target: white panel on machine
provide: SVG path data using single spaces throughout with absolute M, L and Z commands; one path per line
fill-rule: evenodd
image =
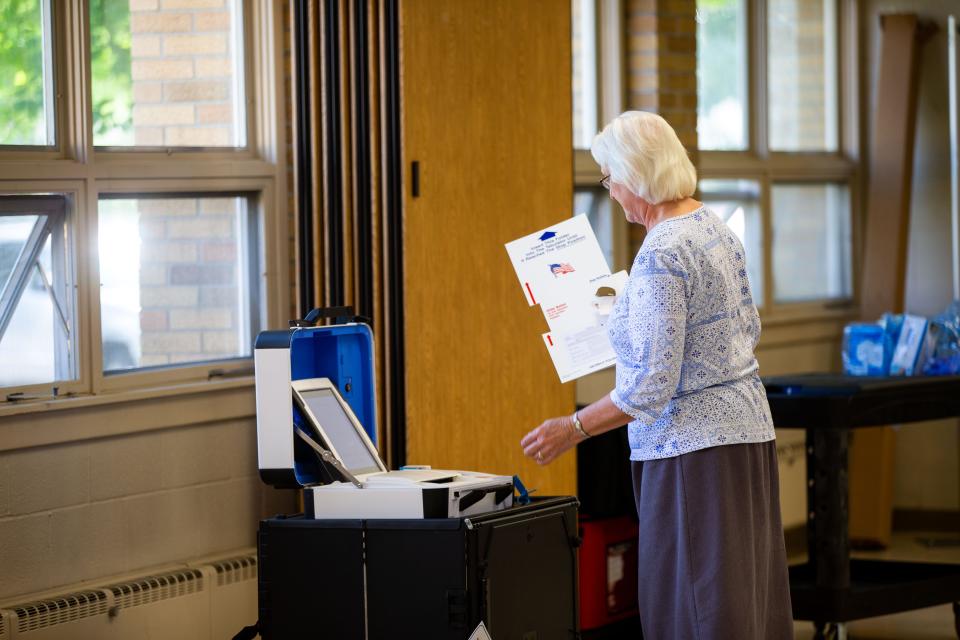
M 291 407 L 292 395 L 290 385 L 291 374 L 290 353 L 289 349 L 256 349 L 255 354 L 255 372 L 259 469 L 294 469 L 294 455 L 293 440 L 291 436 Z

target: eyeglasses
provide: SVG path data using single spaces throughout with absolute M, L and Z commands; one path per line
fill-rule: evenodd
M 609 175 L 604 175 L 599 182 L 602 187 L 608 190 L 610 190 L 610 182 L 611 176 Z

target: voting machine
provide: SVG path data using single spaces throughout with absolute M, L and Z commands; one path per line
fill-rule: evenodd
M 258 461 L 262 481 L 279 488 L 304 488 L 304 516 L 317 519 L 442 518 L 475 515 L 504 509 L 513 505 L 513 477 L 458 470 L 434 470 L 427 466 L 408 467 L 397 471 L 389 471 L 376 450 L 376 404 L 372 331 L 368 325 L 343 316 L 330 326 L 309 326 L 323 312 L 319 312 L 287 330 L 262 332 L 256 340 L 255 355 Z
M 270 485 L 304 489 L 304 513 L 261 519 L 257 538 L 259 631 L 264 640 L 297 640 L 314 637 L 373 640 L 411 636 L 424 640 L 466 640 L 483 624 L 494 638 L 577 638 L 579 623 L 577 581 L 578 503 L 575 497 L 514 498 L 512 477 L 420 467 L 389 471 L 376 451 L 376 431 L 373 336 L 370 327 L 343 308 L 330 326 L 314 326 L 316 311 L 290 330 L 262 332 L 255 343 L 258 455 L 261 478 Z

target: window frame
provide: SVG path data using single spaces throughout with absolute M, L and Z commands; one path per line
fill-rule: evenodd
M 698 180 L 739 179 L 757 181 L 760 186 L 760 206 L 764 255 L 763 260 L 764 304 L 758 309 L 763 320 L 774 324 L 834 317 L 851 317 L 855 312 L 859 295 L 859 223 L 862 207 L 862 179 L 858 108 L 860 96 L 856 62 L 858 47 L 858 12 L 855 0 L 831 0 L 835 3 L 836 27 L 836 59 L 837 132 L 838 146 L 836 151 L 812 152 L 770 151 L 768 134 L 767 19 L 766 2 L 745 2 L 748 24 L 747 63 L 748 67 L 747 114 L 748 148 L 735 151 L 699 150 Z M 797 302 L 778 302 L 774 296 L 771 194 L 774 183 L 846 184 L 849 190 L 851 225 L 851 297 L 842 299 L 825 299 Z
M 624 16 L 625 6 L 623 0 L 593 0 L 596 34 L 597 56 L 597 105 L 595 111 L 598 118 L 597 129 L 623 112 L 625 107 L 625 76 L 626 70 L 625 57 Z M 609 265 L 612 272 L 628 269 L 632 260 L 630 253 L 630 234 L 628 224 L 619 203 L 611 199 L 613 250 L 614 264 Z M 590 150 L 574 147 L 573 185 L 575 193 L 602 189 L 598 183 L 602 177 L 600 170 L 593 159 Z M 606 193 L 597 193 L 602 196 L 609 197 Z
M 3 195 L 27 201 L 39 195 L 55 194 L 64 197 L 63 222 L 66 228 L 64 233 L 68 251 L 65 269 L 70 271 L 70 284 L 76 294 L 66 302 L 73 312 L 72 323 L 77 342 L 74 352 L 76 377 L 68 380 L 0 387 L 0 415 L 8 396 L 12 395 L 27 399 L 54 396 L 52 389 L 56 387 L 56 397 L 83 394 L 90 387 L 90 379 L 84 368 L 84 350 L 89 347 L 86 329 L 81 323 L 80 318 L 86 311 L 84 298 L 81 294 L 79 284 L 85 273 L 85 260 L 80 238 L 85 228 L 85 221 L 79 218 L 77 204 L 83 197 L 84 185 L 78 181 L 44 180 L 22 181 L 0 180 L 0 191 Z M 23 403 L 24 399 L 18 399 L 13 402 Z
M 49 290 L 56 291 L 52 303 L 60 313 L 62 322 L 67 324 L 67 333 L 75 337 L 77 333 L 75 302 L 72 292 L 75 286 L 74 244 L 68 219 L 69 199 L 65 195 L 35 194 L 22 195 L 11 194 L 0 197 L 0 217 L 38 215 L 47 217 L 41 237 L 37 238 L 33 255 L 19 277 L 21 281 L 19 292 L 15 294 L 16 302 L 10 308 L 10 317 L 7 321 L 11 320 L 23 298 L 24 289 L 28 287 L 34 265 L 48 238 L 51 244 L 51 272 L 49 276 L 52 282 L 46 283 Z M 78 369 L 77 357 L 68 346 L 69 338 L 57 330 L 53 346 L 56 376 L 68 381 L 73 379 L 73 375 Z M 7 292 L 5 283 L 0 283 L 0 327 L 3 327 L 4 302 L 3 297 Z M 17 268 L 22 262 L 18 259 L 10 276 L 11 280 L 17 276 Z M 6 333 L 0 330 L 0 343 Z M 28 239 L 25 249 L 31 243 Z M 66 261 L 61 260 L 63 256 L 67 257 Z
M 238 147 L 116 146 L 93 144 L 93 131 L 92 91 L 87 94 L 85 107 L 87 134 L 90 141 L 90 150 L 95 160 L 102 162 L 111 162 L 122 163 L 142 158 L 144 154 L 156 155 L 155 161 L 172 163 L 183 162 L 198 153 L 213 161 L 232 161 L 238 159 L 254 159 L 258 155 L 252 148 L 253 141 L 257 139 L 257 121 L 252 112 L 256 107 L 252 89 L 255 80 L 253 52 L 249 44 L 253 42 L 254 33 L 251 16 L 245 14 L 243 9 L 249 9 L 249 4 L 241 0 L 226 0 L 240 12 L 241 28 L 230 35 L 240 33 L 244 44 L 243 51 L 242 98 L 244 109 L 245 145 Z M 92 82 L 91 59 L 88 46 L 84 60 L 87 76 Z M 89 43 L 89 20 L 83 25 L 86 30 L 85 39 Z M 86 4 L 87 0 L 81 0 Z
M 57 103 L 56 147 L 0 147 L 0 193 L 5 195 L 62 194 L 68 199 L 67 220 L 75 282 L 76 379 L 0 388 L 0 416 L 47 408 L 64 396 L 83 405 L 82 396 L 104 395 L 104 401 L 145 394 L 175 394 L 178 385 L 223 387 L 223 378 L 240 377 L 252 381 L 253 343 L 250 357 L 134 370 L 107 374 L 103 371 L 100 312 L 97 207 L 100 193 L 154 194 L 168 192 L 219 195 L 249 194 L 257 208 L 258 264 L 251 265 L 260 288 L 260 328 L 285 326 L 289 313 L 290 285 L 286 182 L 283 7 L 269 0 L 236 2 L 243 9 L 245 118 L 247 135 L 245 148 L 182 149 L 93 147 L 88 4 L 87 0 L 58 1 L 52 16 L 57 45 L 53 50 Z
M 68 124 L 69 112 L 67 106 L 69 101 L 67 97 L 68 87 L 65 67 L 60 61 L 69 45 L 67 29 L 65 24 L 70 12 L 66 4 L 55 0 L 42 0 L 49 9 L 48 16 L 44 19 L 50 24 L 51 40 L 51 52 L 44 52 L 45 62 L 50 61 L 52 65 L 51 81 L 52 93 L 53 123 L 46 123 L 54 127 L 55 136 L 53 145 L 0 145 L 0 155 L 11 159 L 34 160 L 38 158 L 52 159 L 65 157 L 63 139 L 63 134 Z
M 251 336 L 251 354 L 247 357 L 233 357 L 175 365 L 148 366 L 124 371 L 104 372 L 102 366 L 102 327 L 99 289 L 97 287 L 91 311 L 91 330 L 97 339 L 93 351 L 94 375 L 93 380 L 95 389 L 105 392 L 128 390 L 144 386 L 157 386 L 200 379 L 241 375 L 248 371 L 252 376 L 253 342 L 256 336 Z M 265 208 L 272 198 L 273 186 L 270 180 L 224 179 L 191 181 L 188 195 L 200 197 L 225 197 L 246 196 L 258 211 L 252 216 L 258 221 L 260 230 L 264 228 L 263 221 L 268 215 Z M 135 180 L 112 180 L 109 189 L 101 189 L 91 196 L 98 202 L 105 196 L 111 198 L 124 195 L 134 198 L 141 196 L 155 197 L 165 194 L 175 197 L 187 195 L 181 180 L 164 180 L 151 183 L 148 192 L 144 190 L 142 182 Z M 258 285 L 255 295 L 261 300 L 266 298 L 267 285 L 262 257 L 264 253 L 264 238 L 261 232 L 255 252 L 262 258 L 251 269 L 261 269 L 256 277 L 251 273 L 250 281 L 256 280 Z M 267 328 L 268 319 L 265 306 L 261 304 L 258 321 L 260 329 Z M 98 245 L 99 228 L 95 221 L 89 232 L 93 248 Z M 92 281 L 99 281 L 99 259 L 90 264 Z

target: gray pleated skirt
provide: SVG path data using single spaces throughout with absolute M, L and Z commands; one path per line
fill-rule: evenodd
M 718 446 L 662 460 L 631 462 L 639 524 L 638 567 L 639 609 L 644 640 L 792 640 L 793 630 L 789 583 L 779 501 L 779 483 L 775 441 Z

